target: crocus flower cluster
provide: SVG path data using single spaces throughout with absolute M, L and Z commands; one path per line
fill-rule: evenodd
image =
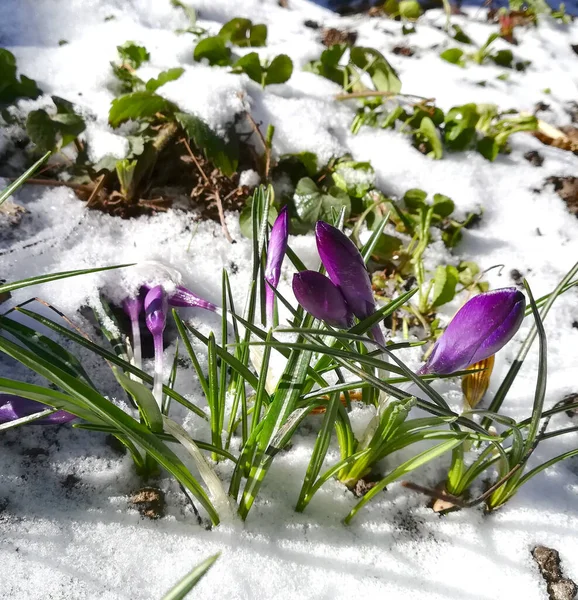
M 12 421 L 38 413 L 43 411 L 50 407 L 38 402 L 18 396 L 6 394 L 0 394 L 0 423 Z M 58 410 L 47 416 L 32 422 L 38 424 L 57 424 L 66 423 L 76 418 L 76 416 L 64 411 Z
M 524 317 L 526 304 L 524 295 L 515 288 L 504 288 L 477 295 L 468 301 L 456 314 L 442 335 L 435 344 L 433 350 L 424 366 L 420 369 L 419 374 L 446 374 L 465 369 L 474 364 L 484 360 L 495 354 L 512 338 L 519 328 Z
M 283 207 L 273 225 L 270 236 L 268 245 L 266 266 L 264 276 L 266 283 L 265 296 L 266 294 L 266 311 L 269 322 L 273 322 L 275 295 L 273 291 L 277 286 L 280 278 L 281 268 L 284 258 L 286 252 L 289 232 L 289 217 L 287 207 Z
M 315 230 L 317 248 L 322 262 L 328 274 L 328 278 L 314 271 L 305 271 L 295 274 L 293 281 L 293 291 L 299 303 L 313 316 L 333 326 L 345 329 L 352 325 L 354 317 L 364 319 L 375 313 L 375 302 L 370 279 L 363 258 L 353 242 L 341 231 L 323 221 L 318 221 Z M 384 337 L 378 325 L 371 330 L 377 342 L 384 344 Z
M 153 391 L 155 397 L 160 407 L 162 400 L 163 344 L 163 335 L 166 325 L 166 319 L 169 306 L 176 307 L 198 307 L 215 312 L 218 308 L 213 304 L 201 298 L 183 286 L 179 285 L 170 293 L 166 292 L 162 286 L 158 285 L 153 287 L 143 286 L 140 294 L 134 298 L 128 298 L 123 301 L 123 307 L 131 321 L 133 341 L 134 362 L 137 367 L 141 368 L 141 352 L 139 318 L 143 308 L 145 313 L 145 323 L 153 338 L 155 357 L 155 367 Z

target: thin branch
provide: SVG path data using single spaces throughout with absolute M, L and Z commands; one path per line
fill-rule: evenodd
M 435 102 L 435 98 L 428 98 L 412 94 L 405 94 L 387 91 L 369 90 L 364 91 L 341 94 L 334 95 L 334 99 L 339 101 L 351 99 L 356 99 L 368 97 L 379 97 L 392 98 L 396 97 L 407 98 L 411 98 L 419 100 L 419 103 L 431 103 Z
M 402 481 L 401 484 L 404 487 L 431 497 L 435 499 L 451 503 L 461 508 L 466 508 L 468 504 L 458 497 L 443 491 L 425 487 L 414 483 L 410 481 Z
M 247 110 L 246 115 L 249 121 L 253 130 L 259 138 L 263 146 L 265 159 L 264 176 L 265 180 L 269 178 L 269 174 L 271 158 L 271 153 L 270 148 L 265 139 L 259 127 L 253 118 L 251 114 Z
M 185 146 L 192 161 L 193 161 L 204 180 L 206 184 L 212 188 L 218 211 L 220 223 L 224 234 L 227 240 L 231 243 L 234 243 L 226 224 L 222 202 L 218 189 L 212 185 L 209 179 L 202 168 L 199 162 L 192 151 L 188 142 L 184 137 L 181 140 Z

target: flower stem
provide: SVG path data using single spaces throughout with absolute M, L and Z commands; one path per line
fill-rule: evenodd
M 155 367 L 154 374 L 153 394 L 160 408 L 162 405 L 162 396 L 163 374 L 163 338 L 162 333 L 154 336 Z
M 142 348 L 141 343 L 140 328 L 138 319 L 134 320 L 131 320 L 132 333 L 133 345 L 133 356 L 134 364 L 137 368 L 142 370 Z

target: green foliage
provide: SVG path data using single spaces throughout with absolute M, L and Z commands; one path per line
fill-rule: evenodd
M 225 40 L 220 36 L 210 36 L 199 41 L 194 50 L 193 56 L 195 61 L 199 61 L 206 59 L 211 66 L 227 66 L 231 64 L 231 58 L 232 54 L 230 49 L 227 45 Z
M 259 55 L 255 52 L 251 52 L 239 58 L 233 65 L 233 72 L 245 72 L 251 79 L 264 87 L 271 84 L 279 84 L 284 83 L 291 78 L 293 70 L 293 64 L 290 58 L 284 54 L 276 56 L 269 64 L 262 64 Z
M 440 58 L 450 63 L 463 67 L 465 66 L 464 51 L 458 48 L 448 48 L 440 54 Z
M 339 65 L 348 47 L 346 44 L 336 44 L 323 51 L 319 60 L 312 61 L 306 65 L 304 69 L 326 78 L 340 85 L 347 91 L 362 91 L 368 89 L 361 81 L 361 77 L 365 72 L 370 78 L 375 90 L 397 94 L 401 88 L 401 82 L 395 70 L 380 52 L 372 48 L 353 46 L 349 51 L 349 62 L 345 65 Z
M 251 20 L 243 18 L 234 18 L 223 25 L 218 35 L 225 41 L 240 47 L 261 47 L 266 45 L 267 35 L 267 26 L 263 24 L 259 24 L 253 25 Z
M 454 266 L 448 265 L 444 266 L 440 264 L 436 269 L 434 277 L 433 293 L 431 305 L 434 308 L 441 306 L 449 302 L 454 298 L 458 281 L 458 271 Z
M 138 45 L 131 41 L 127 41 L 123 45 L 117 46 L 120 62 L 110 62 L 114 75 L 120 83 L 120 91 L 123 93 L 128 93 L 139 90 L 144 89 L 144 83 L 136 74 L 137 69 L 150 60 L 150 55 L 145 47 Z
M 239 153 L 238 138 L 234 135 L 234 131 L 231 131 L 228 141 L 224 139 L 211 130 L 211 129 L 202 119 L 186 113 L 178 112 L 175 117 L 196 147 L 204 153 L 207 159 L 211 160 L 225 175 L 229 177 L 235 173 L 238 165 Z
M 117 127 L 128 120 L 152 120 L 158 113 L 166 115 L 172 114 L 178 110 L 174 104 L 151 91 L 140 91 L 124 95 L 113 100 L 111 106 L 109 113 L 109 122 L 112 127 Z
M 423 13 L 421 6 L 417 0 L 400 0 L 399 5 L 399 13 L 402 18 L 410 20 L 417 20 Z
M 85 123 L 82 117 L 76 114 L 71 103 L 56 96 L 51 97 L 57 109 L 56 114 L 49 114 L 45 109 L 39 109 L 29 113 L 26 123 L 26 131 L 31 141 L 43 152 L 54 152 L 71 143 L 85 130 Z
M 500 66 L 520 71 L 524 71 L 531 63 L 530 61 L 515 61 L 513 53 L 510 49 L 504 49 L 492 52 L 491 47 L 496 40 L 500 38 L 500 33 L 492 33 L 481 47 L 472 52 L 466 52 L 459 48 L 449 48 L 440 53 L 440 58 L 446 61 L 461 67 L 465 67 L 468 60 L 480 65 L 485 63 L 491 61 Z M 459 27 L 454 25 L 454 39 L 463 43 L 472 44 L 471 40 Z
M 293 205 L 295 213 L 295 217 L 291 219 L 291 229 L 296 233 L 305 233 L 313 228 L 317 220 L 322 219 L 331 223 L 343 208 L 347 219 L 351 211 L 351 201 L 346 192 L 336 186 L 332 186 L 325 190 L 319 188 L 312 179 L 305 177 L 298 182 L 293 198 Z
M 349 81 L 351 68 L 348 66 L 341 66 L 340 62 L 347 49 L 347 44 L 335 44 L 323 51 L 319 59 L 306 64 L 304 70 L 316 74 L 332 81 L 345 88 L 347 87 Z
M 370 76 L 376 91 L 398 93 L 401 89 L 401 82 L 396 72 L 390 64 L 381 53 L 372 48 L 354 46 L 350 50 L 350 60 L 361 72 L 365 72 Z
M 20 98 L 29 98 L 34 99 L 41 95 L 41 91 L 37 86 L 35 81 L 23 75 L 18 78 L 16 60 L 13 54 L 4 48 L 0 48 L 0 105 L 5 104 L 9 104 Z

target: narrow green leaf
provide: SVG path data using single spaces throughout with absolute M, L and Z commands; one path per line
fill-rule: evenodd
M 366 504 L 388 485 L 401 477 L 458 446 L 463 443 L 463 436 L 458 439 L 452 439 L 441 443 L 420 453 L 406 461 L 389 473 L 389 475 L 376 484 L 371 490 L 369 490 L 344 519 L 345 524 L 349 524 L 362 507 Z
M 48 159 L 52 153 L 49 150 L 33 165 L 19 177 L 0 192 L 0 206 L 25 183 Z M 0 286 L 0 294 L 1 290 L 2 286 Z
M 162 600 L 183 600 L 188 594 L 206 574 L 221 554 L 217 553 L 198 565 L 189 573 L 178 582 L 168 593 L 163 596 Z
M 135 263 L 127 264 L 79 270 L 47 274 L 34 277 L 10 283 L 0 284 L 0 294 L 2 294 L 26 287 L 30 286 L 81 275 L 94 273 L 104 271 L 118 269 L 133 266 Z

